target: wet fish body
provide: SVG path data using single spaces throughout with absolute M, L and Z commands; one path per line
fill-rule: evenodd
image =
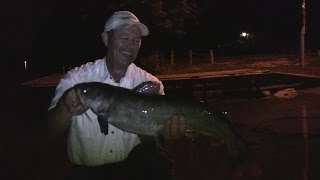
M 94 82 L 89 83 L 82 83 L 75 85 L 75 91 L 85 109 L 91 109 L 98 117 L 98 121 L 102 122 L 106 122 L 118 128 L 131 133 L 154 136 L 158 137 L 166 122 L 176 115 L 183 115 L 186 121 L 187 129 L 216 139 L 221 139 L 226 145 L 229 152 L 232 157 L 240 156 L 246 149 L 245 145 L 239 136 L 236 136 L 228 124 L 225 118 L 223 118 L 222 113 L 214 111 L 196 103 L 188 100 L 171 97 L 156 95 L 141 93 L 139 88 L 135 88 L 133 91 L 128 89 L 117 87 L 102 83 Z M 139 87 L 146 88 L 149 84 L 145 84 Z M 102 126 L 107 126 L 107 124 L 100 124 Z

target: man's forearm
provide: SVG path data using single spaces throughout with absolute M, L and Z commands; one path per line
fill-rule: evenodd
M 67 138 L 67 134 L 71 123 L 71 117 L 72 117 L 71 113 L 69 113 L 65 105 L 61 102 L 59 102 L 56 107 L 48 112 L 48 134 L 49 140 L 54 140 L 54 141 L 61 138 Z
M 68 172 L 70 171 L 71 165 L 67 157 L 67 136 L 71 123 L 71 119 L 72 115 L 68 111 L 65 105 L 60 101 L 53 110 L 52 108 L 48 113 L 48 129 L 47 134 L 48 132 L 47 145 L 48 151 L 47 168 L 47 179 L 49 180 L 66 179 Z
M 81 105 L 78 101 L 78 99 L 72 87 L 66 91 L 64 93 L 61 97 L 55 108 L 49 111 L 48 116 L 48 133 L 49 143 L 51 140 L 53 144 L 58 143 L 64 141 L 64 145 L 66 145 L 66 141 L 69 128 L 71 124 L 71 120 L 72 116 L 77 114 L 81 114 L 83 113 L 83 109 Z

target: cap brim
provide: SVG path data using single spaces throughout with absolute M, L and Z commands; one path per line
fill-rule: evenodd
M 149 34 L 149 30 L 148 30 L 147 26 L 142 23 L 134 23 L 131 25 L 136 25 L 140 28 L 141 32 L 142 37 L 143 36 L 147 36 Z

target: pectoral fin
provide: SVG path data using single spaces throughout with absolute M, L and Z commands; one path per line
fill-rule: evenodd
M 109 127 L 108 121 L 108 117 L 110 117 L 106 114 L 102 115 L 98 115 L 98 117 L 97 117 L 100 127 L 101 134 L 102 133 L 106 135 L 108 134 L 108 125 Z

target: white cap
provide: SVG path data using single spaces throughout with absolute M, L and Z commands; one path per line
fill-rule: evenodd
M 104 31 L 109 31 L 114 29 L 118 29 L 121 26 L 125 24 L 130 25 L 136 25 L 140 28 L 142 37 L 143 36 L 147 36 L 149 33 L 147 26 L 140 22 L 138 18 L 132 13 L 128 11 L 117 11 L 107 20 L 105 24 Z

